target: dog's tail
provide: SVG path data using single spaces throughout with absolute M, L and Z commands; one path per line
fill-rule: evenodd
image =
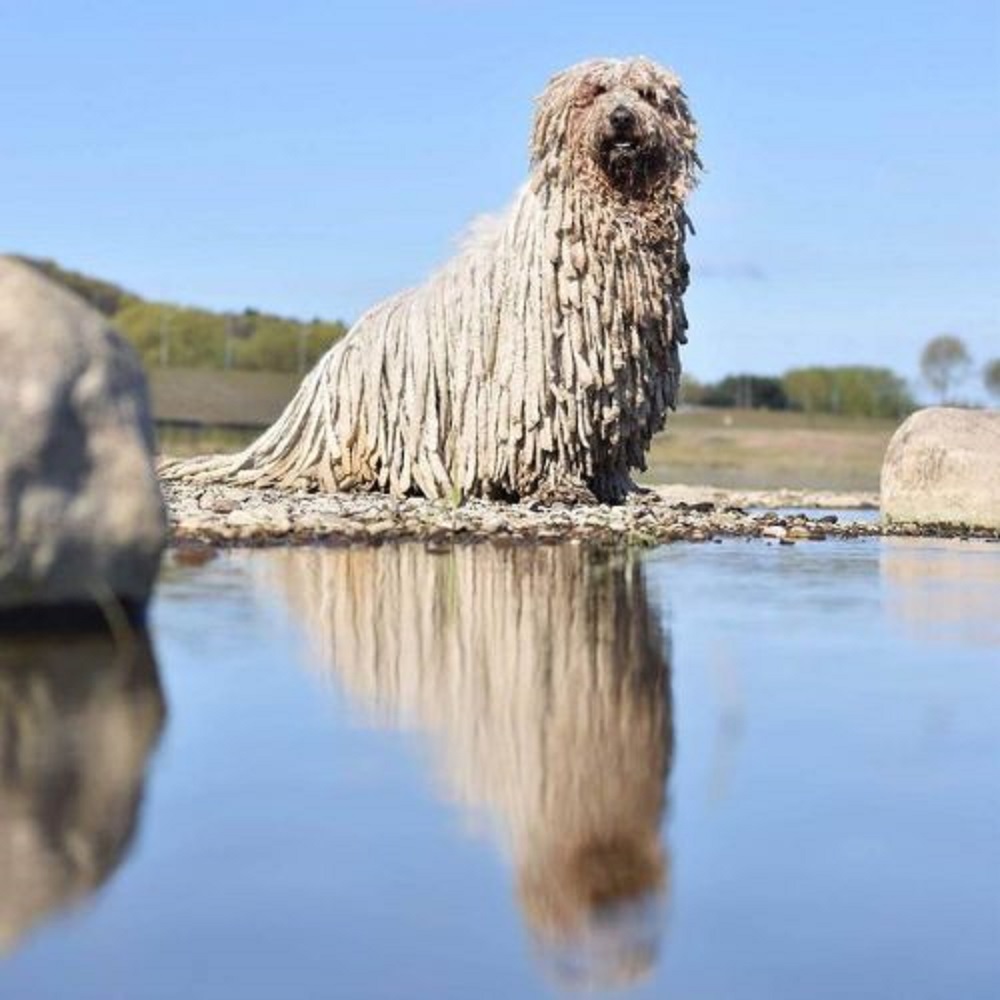
M 336 429 L 330 425 L 331 407 L 324 397 L 325 373 L 332 365 L 339 368 L 338 359 L 344 353 L 335 349 L 328 353 L 304 380 L 293 398 L 273 425 L 241 452 L 234 454 L 215 454 L 181 458 L 164 458 L 158 465 L 158 474 L 163 481 L 184 481 L 258 487 L 335 489 L 344 487 L 333 480 L 331 463 L 323 459 L 338 454 Z M 324 468 L 329 470 L 329 475 L 324 475 Z
M 157 469 L 162 480 L 211 484 L 333 492 L 381 490 L 404 496 L 415 489 L 427 497 L 446 498 L 453 493 L 452 480 L 443 462 L 435 395 L 428 389 L 433 371 L 427 360 L 409 375 L 422 375 L 422 394 L 408 392 L 402 372 L 389 379 L 385 375 L 390 344 L 397 350 L 403 334 L 366 339 L 357 337 L 357 332 L 376 312 L 365 315 L 345 338 L 332 347 L 305 379 L 276 422 L 243 451 L 232 455 L 209 455 L 162 460 Z M 380 308 L 393 309 L 393 299 Z

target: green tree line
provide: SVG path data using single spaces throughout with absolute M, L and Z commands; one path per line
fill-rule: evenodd
M 64 268 L 52 260 L 20 258 L 74 292 L 111 319 L 120 331 L 134 344 L 147 367 L 229 368 L 282 372 L 304 372 L 348 330 L 344 322 L 316 319 L 305 321 L 246 309 L 240 312 L 220 312 L 148 300 L 116 284 Z M 898 418 L 917 407 L 905 381 L 888 368 L 864 366 L 814 367 L 792 369 L 781 376 L 734 374 L 713 383 L 702 383 L 686 375 L 682 387 L 682 402 L 696 405 L 798 410 L 803 412 Z M 963 341 L 952 335 L 942 335 L 929 342 L 920 360 L 925 380 L 944 400 L 973 367 Z M 983 366 L 983 383 L 988 393 L 1000 400 L 1000 358 Z
M 795 410 L 810 413 L 831 413 L 855 416 L 898 418 L 914 410 L 916 404 L 904 380 L 888 368 L 864 366 L 814 367 L 791 369 L 780 377 L 749 374 L 730 375 L 715 383 L 704 383 L 685 377 L 682 386 L 682 402 L 695 405 L 722 407 L 762 408 L 778 410 Z
M 219 312 L 167 303 L 149 301 L 112 283 L 62 268 L 55 261 L 20 258 L 74 292 L 111 319 L 116 327 L 136 348 L 147 368 L 158 366 L 255 370 L 285 372 L 305 372 L 336 341 L 343 336 L 347 328 L 343 322 L 317 319 L 306 321 L 269 314 L 248 308 L 241 312 Z

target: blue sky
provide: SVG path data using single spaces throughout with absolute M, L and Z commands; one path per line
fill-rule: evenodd
M 688 371 L 705 378 L 742 370 L 773 372 L 812 362 L 886 364 L 915 377 L 920 347 L 944 330 L 963 335 L 979 362 L 1000 354 L 1000 18 L 996 2 L 903 0 L 830 2 L 545 3 L 435 0 L 343 6 L 321 1 L 0 2 L 0 248 L 39 255 L 118 281 L 145 295 L 216 307 L 255 307 L 296 315 L 352 318 L 378 298 L 419 280 L 451 253 L 455 238 L 474 215 L 502 208 L 524 176 L 532 100 L 554 71 L 588 56 L 644 53 L 680 72 L 701 125 L 706 173 L 694 199 Z

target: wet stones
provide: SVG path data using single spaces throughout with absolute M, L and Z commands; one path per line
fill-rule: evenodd
M 224 487 L 165 483 L 163 488 L 168 502 L 172 542 L 248 546 L 288 544 L 386 544 L 399 541 L 421 541 L 434 547 L 489 541 L 498 544 L 545 544 L 573 542 L 613 546 L 649 547 L 677 541 L 718 542 L 739 538 L 758 539 L 771 544 L 812 543 L 832 539 L 935 532 L 927 526 L 905 525 L 885 526 L 874 520 L 838 519 L 837 515 L 738 508 L 722 503 L 700 505 L 684 502 L 672 505 L 655 492 L 633 495 L 621 506 L 490 502 L 476 499 L 457 505 L 447 501 L 404 498 L 369 493 L 329 494 L 275 490 L 257 491 Z M 997 537 L 1000 532 L 979 532 L 977 537 Z
M 654 493 L 635 495 L 621 506 L 555 504 L 551 506 L 471 500 L 460 505 L 414 498 L 401 499 L 377 494 L 326 494 L 271 490 L 259 491 L 232 490 L 222 486 L 188 486 L 169 482 L 163 486 L 168 501 L 172 538 L 176 544 L 202 543 L 253 546 L 284 544 L 382 544 L 413 539 L 434 545 L 462 544 L 488 540 L 499 543 L 532 544 L 574 541 L 621 546 L 648 547 L 675 541 L 713 542 L 740 537 L 807 541 L 822 540 L 828 535 L 851 537 L 880 534 L 882 529 L 875 523 L 827 523 L 797 515 L 727 509 L 713 504 L 697 510 L 690 504 L 672 506 Z

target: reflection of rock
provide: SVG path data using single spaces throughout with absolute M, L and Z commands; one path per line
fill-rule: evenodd
M 51 638 L 0 637 L 0 951 L 5 950 L 42 918 L 90 894 L 104 882 L 123 858 L 135 831 L 146 763 L 161 730 L 165 709 L 149 639 L 140 634 L 123 639 L 120 646 L 104 634 Z
M 4 407 L 0 427 L 0 610 L 56 605 L 103 606 L 116 599 L 138 613 L 150 594 L 165 536 L 165 516 L 152 461 L 153 432 L 143 371 L 134 351 L 95 310 L 24 263 L 0 255 L 0 398 Z
M 991 542 L 938 539 L 887 539 L 883 540 L 880 550 L 881 579 L 888 612 L 917 636 L 931 640 L 962 641 L 1000 645 L 1000 546 Z
M 941 523 L 950 525 L 1000 529 L 1000 412 L 942 407 L 933 407 L 915 412 L 896 431 L 888 445 L 881 474 L 881 504 L 883 517 L 889 522 Z
M 666 882 L 666 862 L 659 834 L 672 747 L 668 651 L 656 617 L 648 605 L 641 568 L 630 557 L 592 555 L 578 547 L 458 548 L 448 555 L 429 555 L 416 545 L 376 548 L 274 552 L 270 557 L 290 606 L 303 617 L 320 653 L 350 693 L 394 725 L 414 726 L 431 734 L 449 794 L 468 807 L 483 808 L 496 822 L 516 864 L 520 902 L 537 939 L 563 978 L 586 982 L 627 980 L 648 969 L 657 951 L 659 900 Z

